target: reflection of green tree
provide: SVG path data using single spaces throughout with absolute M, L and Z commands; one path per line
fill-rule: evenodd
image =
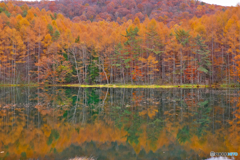
M 206 101 L 198 103 L 199 106 L 201 106 L 197 109 L 199 110 L 195 113 L 198 117 L 200 112 L 201 114 L 201 118 L 194 122 L 196 123 L 198 127 L 196 128 L 198 128 L 196 132 L 198 132 L 195 134 L 199 137 L 201 137 L 205 135 L 207 130 L 209 127 L 210 120 L 210 116 L 209 115 L 212 109 L 212 108 L 208 106 L 209 102 L 207 99 Z
M 126 135 L 128 143 L 133 143 L 138 144 L 139 142 L 139 137 L 143 131 L 141 128 L 141 126 L 143 122 L 138 115 L 138 113 L 133 113 L 129 111 L 126 108 L 123 112 L 121 109 L 121 107 L 117 107 L 119 106 L 113 108 L 112 112 L 113 111 L 110 116 L 114 119 L 115 125 L 117 127 L 120 129 L 123 127 L 124 127 L 124 130 L 127 131 L 127 135 Z
M 177 134 L 177 138 L 180 143 L 185 143 L 187 141 L 191 142 L 190 141 L 192 135 L 190 133 L 189 126 L 184 126 L 181 130 L 180 128 Z
M 81 117 L 82 117 L 84 113 L 84 121 L 86 120 L 92 122 L 97 118 L 97 116 L 100 112 L 99 107 L 100 101 L 98 89 L 94 88 L 84 88 L 72 89 L 66 88 L 65 93 L 66 94 L 61 96 L 63 97 L 67 97 L 67 99 L 71 99 L 71 105 L 65 106 L 64 107 L 64 111 L 62 112 L 62 116 L 58 116 L 60 120 L 64 119 L 66 121 L 73 120 L 71 121 L 76 121 L 76 118 L 80 116 Z M 63 109 L 61 106 L 60 109 Z M 68 109 L 65 108 L 67 107 Z M 89 117 L 86 119 L 85 118 Z
M 22 152 L 21 155 L 21 156 L 20 160 L 22 160 L 26 159 L 27 155 L 26 157 L 26 152 Z
M 198 125 L 190 128 L 194 128 L 190 130 L 189 128 L 191 127 L 189 125 L 185 125 L 182 129 L 179 129 L 177 136 L 178 141 L 181 143 L 185 143 L 187 141 L 191 142 L 190 141 L 190 140 L 193 134 L 198 135 L 196 136 L 201 137 L 205 135 L 209 127 L 210 120 L 210 116 L 209 115 L 211 111 L 211 109 L 212 108 L 208 107 L 209 101 L 207 100 L 203 102 L 199 102 L 198 105 L 199 106 L 197 110 L 197 111 L 194 112 L 195 117 L 197 117 L 199 118 L 192 123 L 192 124 L 196 124 Z
M 109 114 L 110 118 L 113 119 L 114 123 L 115 121 L 115 126 L 119 129 L 121 129 L 123 125 L 124 121 L 123 123 L 122 118 L 124 117 L 124 113 L 122 112 L 122 108 L 118 106 L 114 107 L 113 105 L 111 112 Z
M 99 95 L 100 94 L 96 94 L 96 88 L 86 88 L 85 90 L 87 97 L 87 104 L 90 105 L 96 105 L 100 102 Z
M 160 118 L 157 118 L 152 121 L 148 122 L 147 132 L 147 136 L 148 138 L 146 139 L 150 140 L 150 145 L 152 145 L 152 146 L 156 144 L 156 140 L 157 141 L 164 126 L 163 121 L 164 123 L 164 120 Z
M 141 119 L 143 118 L 139 116 L 138 112 L 131 112 L 126 109 L 121 110 L 123 109 L 122 108 L 117 106 L 118 107 L 111 107 L 113 108 L 111 113 L 110 114 L 113 120 L 114 118 L 115 126 L 117 126 L 120 130 L 123 126 L 128 133 L 126 136 L 128 142 L 138 144 L 139 142 L 139 140 L 138 140 L 143 130 L 141 127 L 142 126 L 145 124 L 147 124 L 147 134 L 148 140 L 152 141 L 151 142 L 151 145 L 154 145 L 159 136 L 160 133 L 164 126 L 163 124 L 164 120 L 162 118 L 150 119 Z
M 131 143 L 131 144 L 133 143 L 138 144 L 139 142 L 139 140 L 138 140 L 140 136 L 143 131 L 141 128 L 141 124 L 140 117 L 138 115 L 134 114 L 132 119 L 126 117 L 125 119 L 127 122 L 127 123 L 131 122 L 131 125 L 128 126 L 127 124 L 124 128 L 128 133 L 126 136 L 127 137 L 127 141 Z M 126 112 L 124 113 L 129 114 L 129 117 L 131 113 L 126 113 Z
M 57 130 L 53 129 L 55 130 L 51 130 L 51 133 L 48 139 L 47 144 L 50 145 L 51 145 L 54 139 L 57 140 L 58 140 L 58 139 L 60 136 Z

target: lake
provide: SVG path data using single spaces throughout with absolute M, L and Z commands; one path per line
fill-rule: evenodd
M 188 159 L 197 160 L 210 158 L 210 151 L 221 152 L 238 152 L 240 155 L 240 104 L 239 89 L 181 89 L 177 88 L 173 89 L 151 89 L 97 88 L 72 88 L 50 87 L 41 88 L 27 87 L 1 87 L 0 92 L 0 159 L 46 159 L 67 160 L 76 157 L 89 157 L 100 160 L 163 160 L 175 160 Z

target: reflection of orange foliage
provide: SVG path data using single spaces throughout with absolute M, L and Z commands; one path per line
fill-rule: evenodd
M 143 92 L 139 92 L 142 94 L 140 95 L 135 94 L 138 92 L 134 91 L 132 94 L 132 101 L 134 102 L 134 106 L 139 106 L 142 101 L 143 97 Z
M 44 116 L 48 114 L 49 115 L 51 115 L 52 111 L 52 108 L 48 109 L 47 109 L 40 105 L 36 105 L 35 108 L 39 110 L 37 111 L 41 113 L 41 115 L 45 115 Z
M 74 143 L 80 145 L 86 142 L 94 141 L 99 148 L 103 144 L 109 144 L 109 148 L 112 141 L 120 144 L 125 144 L 127 132 L 123 129 L 114 128 L 114 123 L 110 122 L 106 126 L 106 123 L 101 121 L 96 122 L 93 124 L 89 124 L 82 126 L 79 124 L 76 125 L 59 121 L 57 123 L 53 121 L 51 123 L 40 126 L 40 128 L 35 128 L 32 122 L 29 124 L 28 129 L 23 129 L 26 122 L 24 117 L 22 122 L 16 121 L 17 125 L 13 129 L 6 127 L 6 124 L 1 123 L 0 142 L 1 140 L 0 148 L 7 145 L 9 147 L 8 151 L 10 155 L 8 159 L 19 159 L 22 152 L 26 152 L 27 157 L 35 158 L 42 155 L 49 155 L 52 148 L 56 148 L 57 152 L 60 152 Z M 181 145 L 187 150 L 194 150 L 199 151 L 199 154 L 203 156 L 207 154 L 213 148 L 222 151 L 239 151 L 239 136 L 237 131 L 240 128 L 236 126 L 240 122 L 236 122 L 234 126 L 230 128 L 231 134 L 227 138 L 227 144 L 221 144 L 222 141 L 217 140 L 222 137 L 220 137 L 214 133 L 208 132 L 205 136 L 200 139 L 196 136 L 192 136 L 190 141 Z M 143 131 L 140 135 L 138 144 L 131 144 L 137 154 L 138 154 L 143 147 L 146 152 L 152 151 L 154 152 L 163 147 L 175 142 L 177 135 L 179 129 L 183 127 L 179 122 L 176 122 L 174 126 L 170 121 L 166 123 L 165 127 L 157 138 L 153 145 L 150 145 L 150 141 L 147 136 L 147 125 L 142 125 L 141 127 Z M 57 130 L 59 133 L 59 139 L 55 140 L 48 146 L 47 142 L 52 130 Z M 147 115 L 152 118 L 157 112 L 156 107 L 150 106 L 146 112 L 138 113 L 142 115 Z M 236 117 L 239 119 L 240 108 L 236 112 Z M 228 131 L 222 132 L 227 136 Z M 16 147 L 16 143 L 18 143 L 19 147 Z M 2 112 L 0 112 L 1 118 L 2 116 Z M 3 129 L 3 125 L 5 125 L 4 130 Z M 78 128 L 79 132 L 75 129 Z M 20 114 L 20 116 L 24 116 Z
M 36 125 L 36 121 L 32 121 L 33 117 L 31 117 L 29 122 L 26 115 L 26 108 L 4 109 L 0 111 L 0 149 L 4 149 L 5 153 L 0 156 L 1 159 L 9 151 L 9 155 L 8 159 L 19 159 L 22 152 L 26 152 L 27 158 L 36 158 L 40 156 L 52 154 L 51 150 L 55 148 L 57 152 L 61 152 L 72 144 L 81 145 L 87 142 L 93 141 L 96 142 L 96 146 L 100 148 L 104 145 L 106 147 L 111 147 L 111 142 L 116 142 L 125 145 L 127 140 L 126 136 L 128 134 L 124 127 L 134 125 L 131 121 L 123 125 L 120 129 L 115 127 L 115 122 L 108 117 L 109 114 L 105 114 L 104 120 L 99 119 L 91 123 L 82 125 L 81 123 L 76 124 L 63 120 L 55 120 L 61 113 L 67 109 L 48 109 L 46 104 L 50 103 L 56 97 L 41 93 L 38 99 L 44 98 L 45 102 L 41 100 L 41 104 L 35 106 L 42 118 L 41 121 L 41 125 Z M 232 103 L 238 102 L 236 106 L 233 110 L 233 115 L 228 122 L 231 126 L 226 130 L 223 125 L 220 129 L 215 128 L 215 132 L 205 130 L 205 134 L 199 137 L 194 134 L 191 136 L 189 141 L 182 143 L 177 139 L 177 134 L 186 124 L 191 132 L 198 129 L 198 125 L 188 121 L 184 121 L 184 119 L 192 115 L 191 111 L 196 111 L 196 107 L 189 107 L 187 112 L 183 112 L 183 121 L 180 120 L 181 116 L 176 114 L 180 114 L 180 107 L 176 102 L 174 108 L 170 108 L 164 112 L 164 116 L 166 116 L 163 127 L 156 136 L 156 140 L 152 142 L 148 137 L 149 126 L 144 122 L 140 127 L 142 131 L 139 135 L 138 144 L 130 143 L 130 144 L 138 155 L 143 148 L 147 153 L 151 151 L 155 152 L 165 146 L 179 142 L 181 146 L 187 151 L 193 150 L 203 157 L 209 154 L 210 149 L 225 152 L 232 151 L 240 153 L 240 102 L 240 98 L 236 97 L 229 102 Z M 158 107 L 152 98 L 145 99 L 152 104 L 137 113 L 143 117 L 147 116 L 153 120 L 158 112 Z M 140 104 L 142 101 L 143 92 L 135 92 L 133 94 L 133 101 Z M 53 139 L 51 143 L 47 143 L 51 134 L 54 129 L 59 133 L 59 139 Z M 196 102 L 194 97 L 192 101 L 192 94 L 187 94 L 186 100 L 187 106 L 191 106 L 192 102 Z M 61 96 L 64 102 L 56 102 L 55 104 L 64 106 L 66 102 L 68 107 L 70 102 L 65 96 Z M 224 111 L 222 107 L 218 106 L 214 106 L 214 110 L 215 114 L 220 114 Z M 106 101 L 104 109 L 107 109 L 113 106 L 108 106 Z M 56 93 L 63 94 L 63 90 L 56 90 Z M 7 116 L 9 117 L 9 121 L 3 120 Z M 8 150 L 3 147 L 8 145 Z M 9 104 L 7 108 L 12 108 Z M 219 123 L 216 119 L 214 123 Z M 26 123 L 28 123 L 28 128 L 26 128 Z M 220 139 L 225 139 L 225 141 L 219 140 Z M 101 96 L 102 100 L 105 96 Z M 106 91 L 102 94 L 105 95 Z
M 229 128 L 230 133 L 227 140 L 227 144 L 226 144 L 230 149 L 231 150 L 235 151 L 233 152 L 238 152 L 239 155 L 240 151 L 240 98 L 235 98 L 233 99 L 237 101 L 237 104 L 233 112 L 233 118 L 229 120 L 229 124 L 231 125 L 230 130 Z
M 148 115 L 148 117 L 152 119 L 156 114 L 158 112 L 157 107 L 156 105 L 152 105 L 150 106 L 146 109 L 140 112 L 139 113 L 140 116 Z

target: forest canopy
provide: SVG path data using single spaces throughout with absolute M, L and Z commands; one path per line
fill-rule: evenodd
M 204 15 L 211 15 L 217 12 L 217 11 L 226 10 L 226 7 L 216 5 L 212 5 L 196 0 L 138 0 L 65 0 L 49 1 L 44 0 L 40 1 L 34 1 L 30 2 L 20 1 L 12 1 L 16 5 L 21 6 L 25 4 L 32 7 L 36 7 L 40 9 L 50 10 L 52 12 L 60 13 L 76 22 L 88 20 L 93 21 L 103 21 L 101 20 L 110 21 L 116 21 L 121 24 L 129 19 L 134 20 L 137 16 L 141 22 L 145 20 L 147 16 L 150 19 L 155 19 L 156 21 L 163 22 L 166 24 L 177 22 L 179 22 L 184 19 L 189 19 L 195 16 L 200 17 Z
M 29 6 L 24 2 L 16 1 L 5 3 L 0 3 L 0 80 L 2 84 L 35 83 L 46 83 L 50 84 L 67 83 L 85 83 L 89 84 L 98 83 L 176 84 L 234 83 L 239 81 L 240 58 L 239 54 L 240 42 L 239 34 L 240 30 L 240 7 L 234 7 L 226 8 L 219 6 L 210 5 L 195 1 L 183 1 L 187 3 L 185 10 L 192 8 L 189 18 L 184 18 L 180 16 L 182 12 L 177 13 L 178 8 L 184 5 L 182 1 L 159 1 L 161 7 L 168 5 L 166 13 L 162 10 L 154 18 L 156 8 L 152 7 L 150 14 L 146 16 L 146 9 L 138 13 L 144 15 L 143 19 L 137 16 L 131 18 L 127 18 L 128 14 L 123 14 L 119 23 L 119 17 L 112 17 L 112 13 L 105 8 L 110 4 L 120 4 L 112 8 L 118 9 L 125 5 L 121 10 L 130 9 L 134 16 L 137 6 L 143 3 L 145 8 L 150 1 L 132 1 L 132 8 L 129 6 L 131 1 L 106 1 L 102 2 L 101 0 L 84 3 L 89 1 L 71 1 L 70 5 L 83 5 L 84 11 L 85 19 L 76 20 L 76 16 L 82 16 L 82 13 L 73 13 L 77 11 L 81 12 L 81 8 L 73 9 L 72 12 L 60 8 L 61 5 L 67 8 L 66 1 L 53 1 L 28 2 Z M 168 15 L 173 12 L 172 17 L 168 16 L 167 21 L 157 19 L 161 14 Z M 111 17 L 110 19 L 96 19 L 101 15 L 103 11 Z M 96 12 L 92 19 L 88 17 L 89 7 L 93 7 L 91 11 Z M 155 4 L 155 0 L 150 3 Z M 196 14 L 201 10 L 201 14 Z M 173 16 L 177 15 L 181 17 Z

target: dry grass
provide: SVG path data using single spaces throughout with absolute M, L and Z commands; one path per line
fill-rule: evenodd
M 81 87 L 86 88 L 91 87 L 108 88 L 206 88 L 210 86 L 204 85 L 190 85 L 192 84 L 186 85 L 136 85 L 132 84 L 134 85 L 128 84 L 116 84 L 118 85 L 112 84 L 105 84 L 89 85 L 73 84 L 63 84 L 59 86 L 66 87 Z
M 76 87 L 89 88 L 93 87 L 102 88 L 235 88 L 240 87 L 240 85 L 238 84 L 234 84 L 228 85 L 230 84 L 214 85 L 202 85 L 192 84 L 174 85 L 145 85 L 127 84 L 97 84 L 93 85 L 75 84 L 53 84 L 55 85 L 49 84 L 43 84 L 31 83 L 29 84 L 0 84 L 0 87 L 21 87 L 25 86 L 34 87 L 40 87 L 38 86 L 45 87 L 43 86 L 48 87 L 46 86 L 53 87 L 53 86 L 60 87 Z
M 68 160 L 95 160 L 93 158 L 81 157 L 77 157 L 73 158 Z

